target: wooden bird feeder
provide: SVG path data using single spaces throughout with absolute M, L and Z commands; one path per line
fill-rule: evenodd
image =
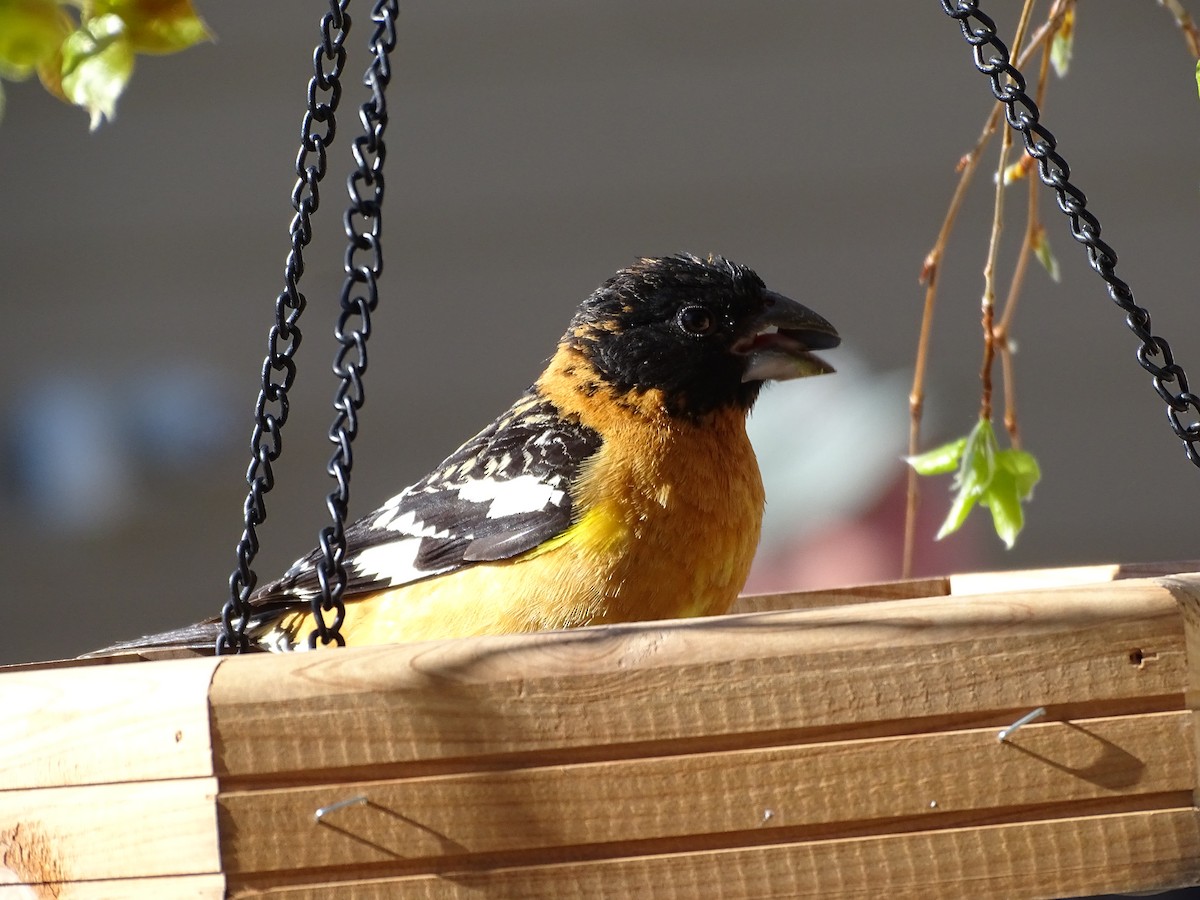
M 131 656 L 7 667 L 0 672 L 0 900 L 169 900 L 173 898 L 460 898 L 1057 897 L 1161 890 L 1200 883 L 1196 710 L 1200 699 L 1200 562 L 1134 567 L 1110 566 L 900 582 L 834 591 L 743 598 L 734 616 L 290 654 L 149 660 Z M 351 190 L 339 335 L 334 517 L 342 525 L 370 312 L 376 303 L 389 54 L 395 43 L 395 5 L 378 4 Z M 248 566 L 283 419 L 267 403 L 285 404 L 303 299 L 297 288 L 338 95 L 347 21 L 332 11 L 322 22 L 293 195 L 292 238 L 256 415 L 251 486 L 234 593 L 253 586 Z M 1115 259 L 1025 91 L 989 21 L 970 4 L 947 5 L 1039 169 L 1141 344 L 1139 355 L 1195 460 L 1195 429 L 1178 418 L 1196 403 L 1165 341 L 1149 333 L 1149 316 L 1114 273 Z
M 0 744 L 0 898 L 419 897 L 1052 897 L 1162 889 L 1200 882 L 1200 840 L 1194 712 L 1200 677 L 1200 573 L 1200 562 L 1149 567 L 1102 567 L 892 583 L 839 591 L 743 598 L 738 616 L 294 654 L 139 661 L 127 658 L 10 667 L 0 672 L 4 739 Z M 998 740 L 998 732 L 1043 707 L 1045 713 Z

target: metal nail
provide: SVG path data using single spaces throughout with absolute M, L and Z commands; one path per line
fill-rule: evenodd
M 1038 707 L 1018 719 L 1006 728 L 1002 729 L 998 734 L 998 741 L 1004 742 L 1021 727 L 1046 714 L 1046 707 Z
M 359 795 L 341 801 L 318 808 L 314 814 L 314 821 L 318 823 L 322 822 L 323 817 L 335 811 L 354 805 L 364 804 L 368 802 L 368 798 L 364 795 Z

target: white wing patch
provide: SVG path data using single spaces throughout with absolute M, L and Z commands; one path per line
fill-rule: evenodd
M 397 506 L 390 506 L 380 511 L 370 525 L 371 529 L 394 531 L 406 536 L 421 537 L 445 538 L 450 536 L 450 531 L 446 529 L 439 529 L 422 521 L 417 518 L 417 510 L 413 509 L 408 510 L 401 514 L 397 514 Z
M 541 511 L 550 503 L 556 506 L 560 505 L 565 495 L 564 491 L 534 475 L 527 474 L 504 480 L 486 478 L 470 481 L 460 486 L 458 491 L 459 497 L 470 502 L 490 504 L 486 514 L 487 519 L 496 519 L 523 513 Z
M 347 527 L 346 582 L 344 597 L 351 598 L 450 572 L 465 566 L 514 558 L 569 528 L 572 518 L 570 487 L 582 464 L 601 446 L 599 433 L 563 416 L 532 387 L 511 409 L 449 456 L 433 471 L 371 513 Z M 257 590 L 251 601 L 263 611 L 264 623 L 304 604 L 320 590 L 317 571 L 322 557 L 317 549 L 296 562 L 282 578 Z
M 418 570 L 415 565 L 416 556 L 420 548 L 421 538 L 413 537 L 376 545 L 360 551 L 353 560 L 353 566 L 363 577 L 386 579 L 393 585 L 403 584 L 433 574 L 429 571 Z

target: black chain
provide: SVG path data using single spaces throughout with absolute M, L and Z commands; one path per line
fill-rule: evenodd
M 1114 274 L 1117 258 L 1111 247 L 1100 239 L 1101 227 L 1097 217 L 1086 209 L 1086 196 L 1069 181 L 1070 169 L 1064 158 L 1056 152 L 1056 139 L 1039 121 L 1039 112 L 1033 100 L 1025 92 L 1025 79 L 1012 64 L 1007 46 L 998 38 L 993 20 L 979 10 L 977 0 L 940 0 L 945 13 L 958 21 L 964 36 L 973 49 L 976 69 L 990 78 L 993 96 L 1004 105 L 1007 124 L 1022 136 L 1027 153 L 1037 161 L 1040 180 L 1055 191 L 1059 208 L 1068 217 L 1073 238 L 1085 247 L 1090 265 L 1107 284 L 1110 298 L 1126 313 L 1126 324 L 1140 342 L 1135 358 L 1151 376 L 1154 389 L 1166 404 L 1171 429 L 1184 444 L 1187 458 L 1200 468 L 1200 453 L 1196 445 L 1200 438 L 1200 422 L 1184 423 L 1179 417 L 1189 411 L 1200 414 L 1200 397 L 1190 392 L 1184 369 L 1176 363 L 1168 341 L 1152 333 L 1150 312 L 1135 303 L 1131 288 Z
M 326 171 L 326 149 L 333 141 L 336 129 L 335 114 L 341 94 L 340 78 L 346 59 L 345 42 L 351 21 L 346 9 L 350 0 L 331 0 L 329 10 L 320 21 L 321 40 L 313 54 L 314 75 L 307 86 L 307 110 L 302 121 L 301 144 L 295 167 L 298 178 L 290 198 L 296 214 L 289 228 L 291 248 L 284 269 L 285 287 L 275 302 L 275 323 L 269 333 L 267 355 L 262 366 L 262 386 L 255 407 L 251 444 L 252 460 L 246 475 L 249 491 L 244 504 L 244 532 L 237 546 L 237 566 L 229 579 L 230 597 L 222 610 L 222 631 L 216 642 L 217 655 L 249 649 L 245 631 L 250 611 L 249 600 L 258 579 L 251 566 L 259 548 L 256 527 L 266 519 L 265 495 L 274 485 L 272 464 L 282 452 L 281 432 L 289 413 L 288 393 L 296 376 L 294 357 L 303 337 L 297 324 L 307 302 L 297 286 L 304 271 L 303 249 L 312 241 L 311 216 L 319 207 L 319 183 Z M 313 130 L 319 124 L 324 132 Z
M 353 460 L 351 444 L 358 431 L 358 411 L 365 401 L 362 376 L 367 366 L 366 343 L 371 331 L 370 315 L 378 304 L 377 280 L 382 271 L 381 231 L 386 149 L 382 136 L 388 124 L 385 91 L 391 77 L 390 54 L 396 45 L 397 0 L 377 0 L 371 15 L 377 26 L 368 45 L 374 57 L 363 79 L 372 95 L 359 111 L 364 133 L 353 141 L 356 168 L 347 181 L 350 203 L 343 218 L 348 243 L 344 259 L 345 279 L 340 298 L 341 311 L 334 334 L 340 345 L 332 370 L 341 380 L 334 399 L 335 416 L 328 436 L 337 447 L 326 469 L 337 485 L 326 500 L 333 523 L 322 530 L 319 537 L 321 556 L 316 565 L 321 594 L 311 600 L 315 628 L 308 637 L 309 646 L 346 643 L 339 630 L 344 620 L 343 595 L 347 577 L 344 565 L 346 542 L 344 525 L 348 510 L 350 478 Z M 332 622 L 326 623 L 324 613 L 333 613 Z M 369 254 L 365 260 L 358 259 L 360 253 Z

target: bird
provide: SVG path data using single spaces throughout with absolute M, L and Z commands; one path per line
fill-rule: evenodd
M 344 619 L 340 632 L 348 645 L 391 643 L 722 614 L 728 610 L 744 584 L 758 542 L 765 500 L 762 480 L 745 423 L 764 383 L 832 373 L 833 367 L 812 352 L 837 347 L 841 337 L 827 320 L 804 305 L 769 289 L 753 270 L 717 255 L 680 254 L 640 259 L 611 276 L 581 302 L 540 376 L 508 409 L 419 480 L 346 528 Z M 244 630 L 252 650 L 283 652 L 310 648 L 315 631 L 311 600 L 320 593 L 317 549 L 251 594 Z M 213 649 L 222 624 L 216 619 L 112 646 L 99 654 L 162 648 Z

